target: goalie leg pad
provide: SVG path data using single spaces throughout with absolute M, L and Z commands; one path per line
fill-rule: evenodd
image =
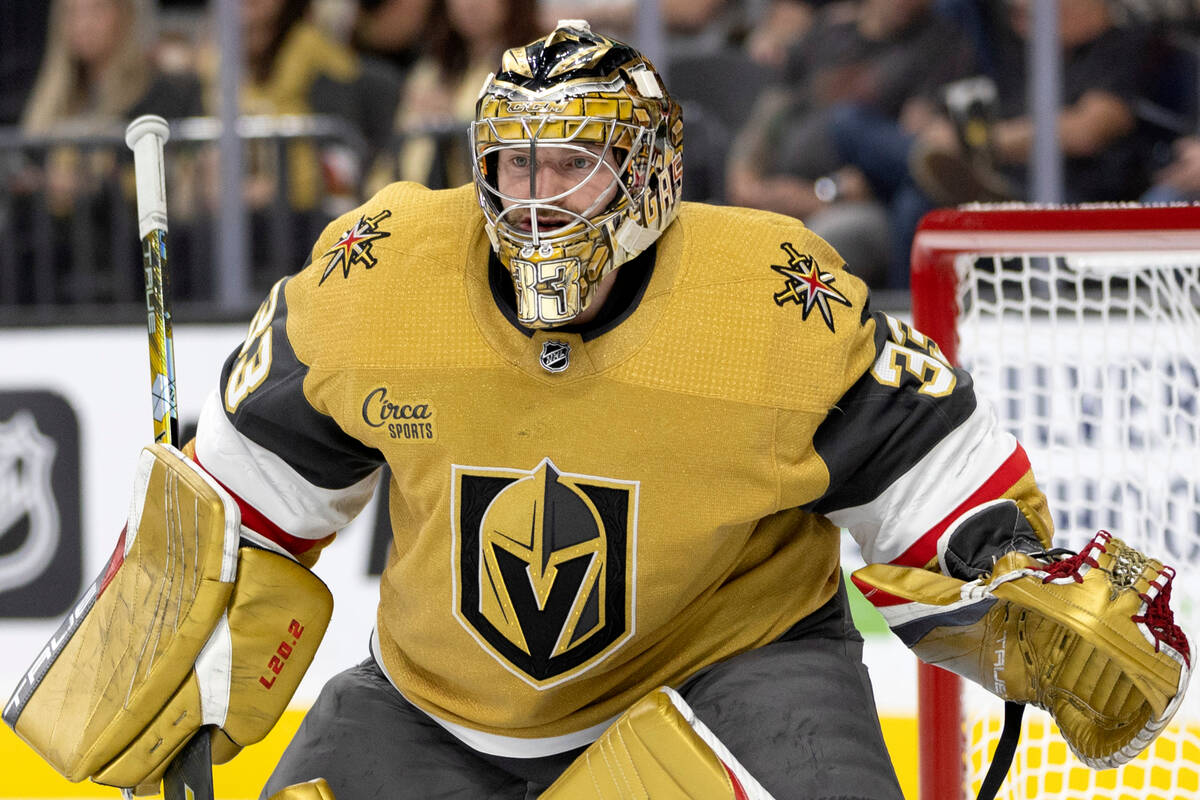
M 37 658 L 4 710 L 4 721 L 58 771 L 73 782 L 85 779 L 107 764 L 145 728 L 186 680 L 193 663 L 229 603 L 236 569 L 239 517 L 235 502 L 179 451 L 162 444 L 143 449 L 135 476 L 134 498 L 125 530 L 109 564 Z
M 214 726 L 213 752 L 216 763 L 232 758 L 241 747 L 260 740 L 280 717 L 312 659 L 331 615 L 332 599 L 326 586 L 302 565 L 283 555 L 249 546 L 239 547 L 240 516 L 234 500 L 191 461 L 170 446 L 156 445 L 143 450 L 135 483 L 134 501 L 123 540 L 106 569 L 21 683 L 4 711 L 5 721 L 58 771 L 74 782 L 88 778 L 117 787 L 146 787 L 159 781 L 171 759 L 202 726 Z
M 1035 705 L 1050 712 L 1073 751 L 1087 765 L 1102 769 L 1125 764 L 1148 746 L 1169 721 L 1181 703 L 1192 670 L 1193 650 L 1184 633 L 1174 624 L 1169 602 L 1174 571 L 1101 531 L 1079 555 L 1048 563 L 1025 553 L 1011 552 L 999 558 L 990 574 L 969 582 L 920 569 L 874 564 L 855 571 L 855 578 L 895 631 L 921 659 L 958 673 L 1007 700 Z
M 689 798 L 709 798 L 713 800 L 771 800 L 770 796 L 695 715 L 680 695 L 670 688 L 661 687 L 640 700 L 612 724 L 541 796 L 542 800 L 683 800 Z
M 228 610 L 219 621 L 187 680 L 150 724 L 110 762 L 92 776 L 99 783 L 122 787 L 159 782 L 172 758 L 203 725 L 216 726 L 212 740 L 214 764 L 229 761 L 245 746 L 261 741 L 279 719 L 311 663 L 332 614 L 332 599 L 326 586 L 305 567 L 284 556 L 254 547 L 240 548 L 238 574 Z

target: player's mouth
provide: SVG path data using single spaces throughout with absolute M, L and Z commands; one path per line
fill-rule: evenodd
M 537 216 L 539 234 L 558 230 L 570 224 L 574 220 L 569 216 L 543 212 L 539 212 Z M 524 214 L 514 220 L 514 226 L 523 231 L 532 233 L 533 229 L 532 215 Z

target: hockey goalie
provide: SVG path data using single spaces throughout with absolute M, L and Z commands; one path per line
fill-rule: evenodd
M 325 685 L 262 791 L 291 798 L 858 798 L 900 800 L 839 565 L 841 529 L 850 530 L 868 563 L 854 578 L 912 650 L 1012 701 L 1046 707 L 1086 763 L 1105 768 L 1135 756 L 1170 719 L 1185 691 L 1195 652 L 1170 612 L 1171 569 L 1104 533 L 1078 554 L 1054 549 L 1049 510 L 1023 450 L 928 337 L 870 306 L 868 292 L 831 247 L 794 218 L 682 201 L 683 115 L 648 59 L 578 21 L 565 21 L 541 40 L 508 51 L 481 90 L 469 141 L 475 161 L 473 183 L 446 191 L 395 183 L 326 228 L 303 269 L 276 284 L 226 365 L 201 417 L 193 457 L 153 447 L 146 455 L 125 537 L 107 577 L 80 606 L 66 644 L 52 642 L 6 709 L 5 720 L 64 774 L 124 787 L 152 786 L 187 736 L 206 725 L 221 759 L 261 737 L 305 668 L 329 614 L 329 593 L 308 568 L 329 539 L 362 509 L 385 474 L 393 543 L 381 583 L 371 644 Z

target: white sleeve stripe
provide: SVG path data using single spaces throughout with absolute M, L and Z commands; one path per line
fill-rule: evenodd
M 378 469 L 356 483 L 343 489 L 329 489 L 312 484 L 276 454 L 240 434 L 226 416 L 219 393 L 214 391 L 207 400 L 201 414 L 196 440 L 196 451 L 199 462 L 218 480 L 288 534 L 303 539 L 320 539 L 344 527 L 358 514 L 371 498 L 380 475 Z
M 991 406 L 981 401 L 970 416 L 871 502 L 831 512 L 827 516 L 833 523 L 850 531 L 867 563 L 885 563 L 896 559 L 967 499 L 995 473 L 1018 448 L 1015 438 L 998 427 Z

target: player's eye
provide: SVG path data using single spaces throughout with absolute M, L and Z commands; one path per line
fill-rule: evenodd
M 582 171 L 587 171 L 591 169 L 595 163 L 595 159 L 589 156 L 581 155 L 576 155 L 569 160 L 568 164 L 572 169 Z

